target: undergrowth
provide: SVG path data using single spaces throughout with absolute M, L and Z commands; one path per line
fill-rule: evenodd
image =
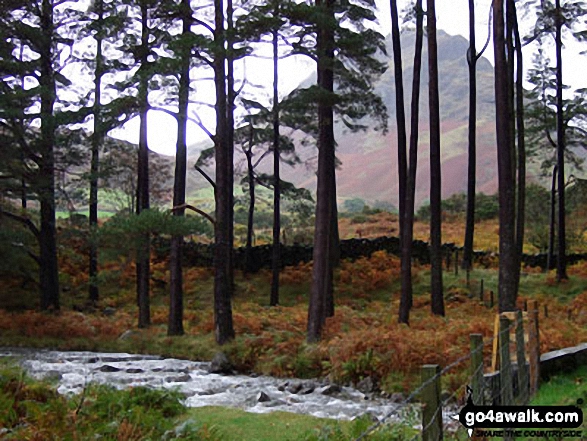
M 5 367 L 0 372 L 0 406 L 3 410 L 0 414 L 0 438 L 9 441 L 31 440 L 35 441 L 99 439 L 117 441 L 182 440 L 218 440 L 214 428 L 200 425 L 194 420 L 187 418 L 187 410 L 181 403 L 181 394 L 171 391 L 158 391 L 142 387 L 121 391 L 107 386 L 91 384 L 78 396 L 66 397 L 58 394 L 50 384 L 29 379 L 23 372 L 13 367 Z

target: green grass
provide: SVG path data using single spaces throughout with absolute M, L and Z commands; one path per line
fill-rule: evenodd
M 583 410 L 583 423 L 579 428 L 571 430 L 579 430 L 583 432 L 583 440 L 587 433 L 587 420 L 585 417 L 587 414 L 587 366 L 582 366 L 573 372 L 552 376 L 548 382 L 542 384 L 539 390 L 535 396 L 531 401 L 530 405 L 541 406 L 562 406 L 573 405 L 579 407 Z M 533 438 L 525 437 L 517 439 L 533 441 L 539 438 Z
M 114 211 L 100 210 L 98 210 L 98 218 L 101 219 L 106 219 L 113 216 L 115 213 Z M 70 216 L 70 212 L 68 211 L 56 211 L 56 218 L 59 219 L 68 219 Z M 81 210 L 74 213 L 79 214 L 86 216 L 89 216 L 89 211 L 87 210 Z

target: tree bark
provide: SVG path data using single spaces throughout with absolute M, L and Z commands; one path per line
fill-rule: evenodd
M 564 120 L 563 97 L 562 60 L 562 32 L 563 20 L 560 0 L 556 0 L 555 11 L 555 20 L 556 34 L 555 38 L 556 54 L 556 79 L 557 89 L 556 93 L 557 111 L 557 139 L 558 205 L 558 232 L 557 265 L 557 280 L 559 281 L 568 279 L 566 268 L 566 251 L 565 186 L 565 175 L 564 154 L 566 146 Z
M 40 45 L 40 59 L 41 69 L 39 81 L 41 88 L 41 156 L 39 163 L 39 181 L 41 185 L 39 190 L 40 212 L 40 234 L 39 238 L 40 252 L 40 306 L 42 310 L 59 309 L 59 285 L 56 237 L 55 204 L 55 159 L 54 154 L 56 126 L 54 116 L 54 106 L 56 98 L 56 86 L 53 65 L 53 49 L 54 39 L 53 6 L 51 0 L 42 0 L 40 22 L 44 37 Z
M 396 112 L 397 132 L 398 154 L 399 206 L 399 222 L 400 240 L 402 237 L 402 231 L 404 227 L 406 193 L 407 167 L 406 149 L 407 151 L 405 112 L 404 105 L 405 101 L 403 83 L 403 72 L 401 46 L 397 2 L 396 0 L 390 0 L 392 28 L 392 38 L 394 69 L 394 75 L 396 94 Z
M 96 53 L 96 63 L 94 85 L 94 132 L 92 138 L 90 176 L 89 215 L 89 226 L 91 231 L 89 257 L 89 301 L 94 304 L 98 302 L 99 298 L 99 289 L 97 281 L 98 271 L 98 249 L 95 235 L 98 225 L 98 192 L 99 170 L 99 154 L 104 138 L 104 134 L 102 126 L 101 103 L 101 85 L 103 73 L 103 57 L 102 53 L 103 35 L 103 17 L 104 15 L 103 0 L 96 0 L 95 6 L 98 17 L 98 27 L 96 35 L 97 52 Z
M 234 132 L 235 128 L 234 115 L 235 100 L 236 96 L 234 86 L 234 33 L 233 10 L 233 0 L 227 0 L 227 15 L 226 20 L 227 24 L 226 39 L 227 52 L 226 59 L 227 70 L 226 81 L 227 86 L 226 127 L 227 159 L 226 165 L 227 169 L 227 179 L 228 215 L 227 222 L 229 245 L 230 250 L 226 257 L 227 271 L 231 288 L 231 297 L 234 293 Z
M 431 212 L 430 229 L 431 244 L 430 249 L 431 273 L 431 309 L 433 314 L 444 316 L 444 308 L 442 274 L 441 231 L 441 171 L 440 138 L 439 94 L 438 85 L 438 64 L 436 34 L 435 0 L 427 0 L 429 77 L 430 140 L 430 208 Z
M 247 162 L 247 172 L 249 188 L 249 204 L 247 224 L 247 233 L 245 253 L 245 272 L 250 274 L 252 263 L 252 253 L 254 226 L 255 194 L 255 182 L 253 165 L 252 160 L 253 130 L 251 126 L 251 134 L 250 138 L 249 149 L 245 151 L 245 154 Z
M 232 198 L 231 178 L 229 174 L 231 157 L 229 150 L 227 134 L 228 129 L 227 118 L 227 103 L 225 66 L 226 56 L 224 49 L 225 36 L 224 25 L 224 13 L 223 0 L 214 0 L 215 10 L 215 24 L 214 39 L 217 47 L 213 62 L 216 97 L 216 123 L 215 146 L 216 172 L 215 210 L 216 214 L 214 258 L 215 273 L 214 286 L 214 302 L 215 336 L 217 343 L 221 345 L 226 343 L 234 338 L 234 334 L 231 299 L 233 291 L 232 277 L 230 273 L 231 267 L 229 263 L 232 254 L 231 231 L 230 224 L 231 220 Z
M 412 88 L 409 160 L 406 190 L 406 197 L 404 221 L 404 227 L 401 231 L 401 293 L 399 315 L 399 323 L 409 324 L 409 315 L 412 303 L 412 274 L 411 270 L 413 243 L 413 230 L 415 203 L 415 189 L 417 166 L 419 119 L 419 109 L 423 36 L 423 21 L 424 13 L 422 7 L 422 0 L 416 0 L 416 37 L 413 70 L 414 68 Z
M 274 28 L 273 33 L 273 119 L 273 171 L 274 181 L 273 204 L 273 237 L 272 260 L 272 278 L 270 300 L 270 306 L 277 306 L 279 303 L 279 275 L 281 267 L 280 233 L 281 229 L 280 204 L 281 191 L 280 184 L 280 116 L 278 86 L 278 63 L 279 59 L 278 48 L 278 30 Z M 279 2 L 275 1 L 275 6 L 274 15 L 277 17 L 279 13 Z
M 180 64 L 178 102 L 178 113 L 177 117 L 178 131 L 176 146 L 176 156 L 174 180 L 173 207 L 185 205 L 187 162 L 187 117 L 190 87 L 190 64 L 191 52 L 190 48 L 183 48 Z M 168 336 L 184 335 L 183 320 L 183 281 L 182 260 L 183 236 L 177 235 L 171 238 L 170 263 L 170 302 L 168 324 Z M 182 20 L 182 35 L 187 36 L 191 31 L 191 18 L 192 12 L 189 0 L 182 0 L 180 7 L 180 13 Z M 182 208 L 173 211 L 174 216 L 183 217 L 186 211 Z
M 147 72 L 148 66 L 149 39 L 148 16 L 148 5 L 146 0 L 141 0 L 140 4 L 141 12 L 141 52 L 139 72 L 139 88 L 138 95 L 140 111 L 140 124 L 138 158 L 137 201 L 137 215 L 150 208 L 149 193 L 149 159 L 147 133 L 147 115 L 149 106 L 148 99 L 148 76 Z M 150 237 L 146 235 L 141 238 L 137 253 L 136 271 L 137 277 L 137 299 L 139 311 L 139 318 L 138 325 L 140 329 L 150 326 L 150 288 L 149 284 L 150 278 Z
M 475 216 L 476 174 L 476 129 L 477 107 L 477 88 L 476 69 L 477 59 L 475 32 L 475 4 L 474 0 L 469 0 L 469 35 L 470 43 L 467 56 L 469 75 L 469 121 L 468 144 L 468 175 L 466 225 L 462 263 L 463 269 L 468 270 L 472 269 L 473 244 L 474 238 Z
M 549 241 L 548 246 L 547 259 L 546 272 L 553 268 L 554 254 L 555 243 L 556 209 L 556 195 L 557 173 L 557 164 L 553 168 L 552 181 L 550 195 L 550 208 L 549 231 Z
M 333 123 L 333 109 L 331 98 L 325 96 L 333 92 L 333 73 L 332 66 L 334 54 L 333 47 L 334 35 L 327 22 L 318 29 L 317 36 L 318 70 L 318 85 L 322 89 L 318 107 L 318 120 L 319 128 L 316 218 L 315 223 L 312 280 L 308 316 L 307 339 L 309 343 L 318 341 L 321 337 L 322 331 L 328 311 L 327 299 L 333 294 L 328 292 L 332 287 L 331 231 L 332 219 L 332 186 L 335 163 Z M 329 17 L 333 16 L 333 0 L 316 0 L 316 8 L 323 8 Z
M 523 63 L 522 44 L 520 36 L 515 2 L 510 0 L 511 4 L 516 61 L 516 117 L 517 139 L 517 203 L 516 226 L 516 237 L 517 255 L 518 263 L 516 277 L 516 298 L 518 293 L 520 279 L 521 261 L 523 250 L 525 227 L 525 210 L 526 188 L 526 162 L 525 131 L 524 112 Z
M 499 229 L 500 233 L 499 242 L 499 312 L 515 310 L 516 251 L 515 238 L 515 193 L 510 136 L 510 128 L 508 86 L 508 71 L 505 49 L 504 0 L 493 0 L 493 12 L 494 16 L 493 29 L 493 35 L 495 60 L 496 127 L 498 162 L 499 203 Z

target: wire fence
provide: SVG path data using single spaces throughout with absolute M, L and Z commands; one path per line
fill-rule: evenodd
M 454 403 L 470 392 L 474 405 L 498 405 L 527 404 L 538 387 L 540 350 L 539 342 L 538 305 L 536 301 L 530 301 L 525 307 L 526 311 L 509 312 L 496 315 L 494 333 L 492 337 L 484 341 L 482 334 L 470 334 L 471 350 L 467 354 L 453 361 L 441 369 L 439 365 L 422 365 L 422 383 L 410 393 L 404 401 L 358 436 L 354 441 L 360 441 L 389 424 L 392 417 L 399 417 L 409 408 L 421 403 L 421 431 L 410 440 L 435 441 L 443 438 L 444 433 L 465 429 L 449 417 L 448 411 L 458 412 Z M 450 395 L 441 398 L 441 381 L 443 376 L 465 362 L 469 362 L 469 371 L 466 381 L 462 382 Z M 485 366 L 483 352 L 488 345 L 492 346 L 492 366 Z M 442 412 L 446 411 L 446 419 Z

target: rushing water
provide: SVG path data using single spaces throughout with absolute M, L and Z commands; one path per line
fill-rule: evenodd
M 111 385 L 121 389 L 133 386 L 145 386 L 160 389 L 178 389 L 185 397 L 185 405 L 190 407 L 211 406 L 223 406 L 240 408 L 250 412 L 263 413 L 277 410 L 337 419 L 351 419 L 366 414 L 379 419 L 393 410 L 397 404 L 385 399 L 369 396 L 349 387 L 333 387 L 324 382 L 293 379 L 279 379 L 265 376 L 223 375 L 209 373 L 210 363 L 122 353 L 71 352 L 25 349 L 0 349 L 0 356 L 10 356 L 18 358 L 22 367 L 33 377 L 41 379 L 46 378 L 57 380 L 57 391 L 63 394 L 80 393 L 88 383 L 93 382 Z

